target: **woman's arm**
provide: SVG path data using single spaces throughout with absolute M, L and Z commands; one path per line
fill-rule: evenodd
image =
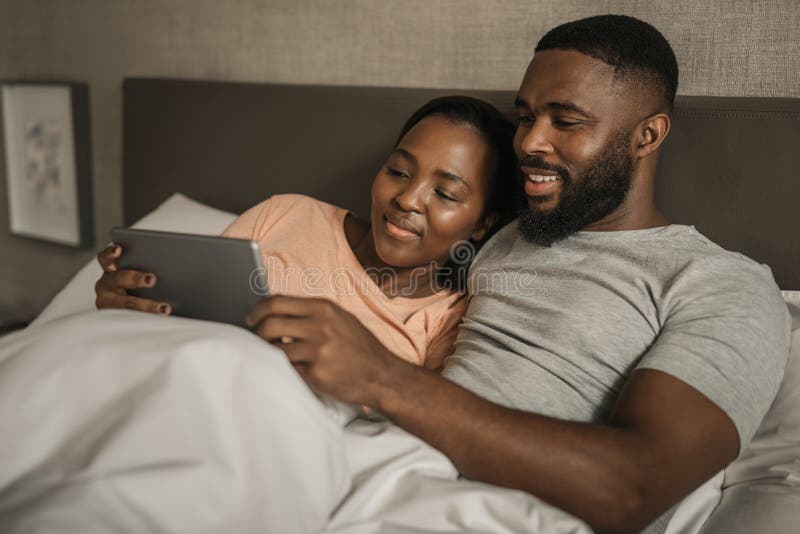
M 458 333 L 458 327 L 468 307 L 468 300 L 465 295 L 461 295 L 442 315 L 437 322 L 428 341 L 423 367 L 430 370 L 438 372 L 442 370 L 446 358 L 453 354 Z
M 422 366 L 427 369 L 438 372 L 442 370 L 445 360 L 455 351 L 455 343 L 458 332 L 458 324 L 460 321 L 461 314 L 459 314 L 457 319 L 451 319 L 442 331 L 439 332 L 436 336 L 428 345 L 425 360 Z

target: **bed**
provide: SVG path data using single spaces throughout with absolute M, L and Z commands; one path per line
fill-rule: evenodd
M 148 79 L 127 79 L 123 86 L 124 103 L 123 198 L 125 223 L 130 224 L 154 208 L 172 193 L 179 192 L 214 207 L 238 213 L 271 194 L 291 192 L 311 195 L 364 214 L 368 207 L 368 186 L 406 117 L 418 106 L 436 96 L 458 93 L 484 98 L 513 118 L 513 93 L 509 91 L 479 91 L 283 85 Z M 658 204 L 672 222 L 693 224 L 716 243 L 770 265 L 781 289 L 800 289 L 800 240 L 797 235 L 800 218 L 796 205 L 800 192 L 797 170 L 800 166 L 800 99 L 695 97 L 679 97 L 659 168 L 656 197 Z
M 217 234 L 240 212 L 273 193 L 305 193 L 365 214 L 368 204 L 367 186 L 409 112 L 433 96 L 459 93 L 482 97 L 512 115 L 513 93 L 506 91 L 464 91 L 386 88 L 300 86 L 156 79 L 129 79 L 124 82 L 124 219 L 142 228 Z M 800 215 L 794 205 L 800 197 L 800 163 L 800 99 L 679 97 L 657 178 L 657 202 L 673 222 L 692 224 L 717 243 L 770 265 L 793 317 L 793 346 L 783 386 L 750 447 L 733 464 L 682 502 L 670 525 L 670 533 L 796 532 L 800 479 L 800 291 L 800 238 Z M 202 357 L 172 359 L 168 373 L 155 357 L 146 358 L 113 388 L 95 392 L 94 404 L 83 398 L 91 393 L 74 391 L 76 408 L 64 408 L 56 421 L 64 427 L 85 425 L 86 434 L 59 433 L 44 427 L 31 430 L 33 450 L 22 450 L 29 440 L 0 444 L 0 458 L 26 458 L 20 465 L 0 467 L 0 518 L 13 518 L 13 531 L 26 531 L 25 511 L 41 510 L 30 484 L 49 472 L 48 518 L 63 517 L 78 495 L 92 495 L 102 477 L 97 474 L 126 454 L 119 438 L 162 432 L 165 450 L 148 458 L 149 466 L 166 466 L 192 479 L 192 483 L 213 485 L 263 468 L 241 434 L 257 415 L 246 412 L 227 419 L 222 415 L 236 412 L 230 391 L 220 389 L 215 381 L 228 373 L 252 405 L 281 403 L 281 391 L 266 395 L 243 377 L 287 371 L 281 368 L 262 369 L 232 356 L 222 364 L 215 340 L 181 323 L 171 342 Z M 588 532 L 587 527 L 524 494 L 477 485 L 443 486 L 447 473 L 427 473 L 424 484 L 410 467 L 405 475 L 366 495 L 356 510 L 338 510 L 328 532 Z M 90 263 L 69 283 L 27 331 L 3 339 L 0 348 L 0 396 L 24 395 L 20 374 L 35 372 L 11 358 L 11 348 L 47 342 L 31 333 L 50 332 L 61 351 L 74 344 L 69 328 L 80 314 L 91 314 L 97 267 Z M 177 532 L 213 532 L 223 525 L 238 532 L 254 532 L 253 523 L 224 523 L 227 517 L 263 518 L 253 494 L 239 484 L 227 495 L 212 491 L 195 500 L 173 496 L 171 503 L 188 519 Z M 176 386 L 200 406 L 214 406 L 214 425 L 200 424 L 192 413 L 157 413 L 146 428 L 131 428 L 131 404 L 147 411 L 154 396 L 176 394 L 159 388 L 159 378 L 178 375 L 192 377 L 193 384 Z M 139 503 L 141 511 L 164 508 L 164 487 L 180 477 L 150 479 L 143 470 L 114 476 L 115 492 Z M 104 445 L 91 459 L 66 455 L 69 465 L 81 465 L 84 475 L 79 484 L 63 486 L 53 464 L 64 466 L 66 451 L 79 451 L 82 438 Z M 81 384 L 74 367 L 44 357 L 37 368 L 62 392 Z M 324 416 L 312 402 L 286 407 L 286 417 L 307 420 L 305 443 L 325 429 Z M 319 495 L 307 506 L 303 525 L 274 525 L 263 532 L 292 532 L 320 521 L 330 495 Z M 423 491 L 430 503 L 441 502 L 453 512 L 444 520 L 435 519 L 396 495 Z M 187 441 L 168 426 L 169 417 L 194 421 L 208 439 L 207 449 Z M 314 476 L 338 481 L 334 457 L 342 451 L 325 450 L 308 470 Z M 96 352 L 81 356 L 93 372 L 114 376 L 101 357 L 111 340 L 98 336 Z M 118 337 L 136 336 L 108 318 L 91 315 L 99 330 Z M 203 457 L 234 448 L 236 461 L 195 468 Z M 153 516 L 142 513 L 132 519 L 136 531 L 154 530 Z M 108 517 L 91 507 L 80 509 L 109 530 L 126 531 L 102 522 Z M 435 465 L 435 451 L 413 449 L 422 465 Z M 248 340 L 226 331 L 217 333 L 232 345 L 250 347 Z M 102 401 L 104 394 L 118 400 L 120 389 L 129 392 L 128 403 Z M 289 380 L 282 394 L 289 395 L 303 385 Z M 41 394 L 23 408 L 36 415 Z M 300 492 L 307 491 L 299 477 L 286 474 Z M 127 421 L 98 428 L 90 420 Z M 0 427 L 2 436 L 20 431 L 16 428 Z M 92 414 L 80 407 L 106 405 Z M 155 355 L 160 349 L 155 345 L 142 354 Z M 391 442 L 400 449 L 408 446 L 402 439 Z M 118 501 L 102 501 L 112 512 Z M 283 454 L 304 454 L 301 447 Z M 385 439 L 383 434 L 357 439 Z M 128 351 L 128 362 L 138 355 Z M 293 506 L 279 501 L 271 506 Z

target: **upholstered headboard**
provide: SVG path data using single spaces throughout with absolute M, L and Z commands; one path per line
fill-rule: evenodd
M 370 181 L 391 147 L 404 120 L 417 107 L 433 97 L 448 94 L 468 94 L 488 100 L 512 117 L 513 92 L 285 85 L 150 79 L 127 79 L 124 84 L 124 215 L 128 224 L 149 211 L 173 192 L 180 192 L 216 207 L 239 212 L 272 194 L 290 192 L 307 194 L 367 214 Z M 781 288 L 800 290 L 800 99 L 678 97 L 672 128 L 662 153 L 657 182 L 656 201 L 672 222 L 692 224 L 717 243 L 770 265 Z

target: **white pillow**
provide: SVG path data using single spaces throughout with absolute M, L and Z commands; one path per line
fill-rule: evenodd
M 134 224 L 133 228 L 179 232 L 206 235 L 218 235 L 237 218 L 235 214 L 213 208 L 191 199 L 179 193 L 175 193 L 154 210 L 146 215 Z M 71 314 L 95 309 L 95 300 L 94 285 L 102 273 L 101 269 L 95 258 L 85 265 L 53 299 L 32 323 L 34 325 Z
M 703 534 L 750 534 L 754 533 L 795 534 L 800 526 L 800 516 L 797 511 L 797 504 L 800 500 L 800 291 L 784 291 L 783 296 L 792 317 L 792 342 L 783 381 L 775 399 L 747 449 L 726 469 L 721 502 L 703 529 Z
M 780 522 L 774 508 L 784 508 L 786 517 L 793 516 L 791 503 L 800 499 L 800 291 L 782 291 L 783 296 L 792 317 L 792 343 L 783 381 L 777 396 L 750 444 L 740 456 L 723 471 L 705 483 L 682 501 L 668 524 L 665 534 L 694 534 L 701 531 L 705 534 L 712 533 L 796 532 L 796 518 L 782 530 L 774 523 Z M 771 521 L 765 525 L 761 516 L 769 516 Z

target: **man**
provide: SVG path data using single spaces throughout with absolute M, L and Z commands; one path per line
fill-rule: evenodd
M 598 532 L 662 531 L 671 506 L 732 461 L 752 436 L 780 384 L 789 342 L 787 313 L 769 270 L 735 253 L 725 252 L 688 226 L 669 225 L 653 202 L 653 184 L 660 147 L 667 135 L 679 71 L 671 47 L 659 32 L 643 21 L 621 16 L 600 16 L 561 25 L 542 37 L 516 96 L 519 123 L 515 143 L 529 209 L 491 240 L 478 255 L 471 271 L 471 303 L 456 345 L 442 376 L 408 365 L 392 355 L 350 315 L 327 302 L 279 297 L 265 301 L 252 318 L 266 339 L 294 338 L 293 344 L 279 344 L 311 389 L 346 402 L 367 405 L 446 454 L 464 477 L 524 490 L 584 520 Z M 535 276 L 532 291 L 481 286 L 481 280 L 522 272 Z

